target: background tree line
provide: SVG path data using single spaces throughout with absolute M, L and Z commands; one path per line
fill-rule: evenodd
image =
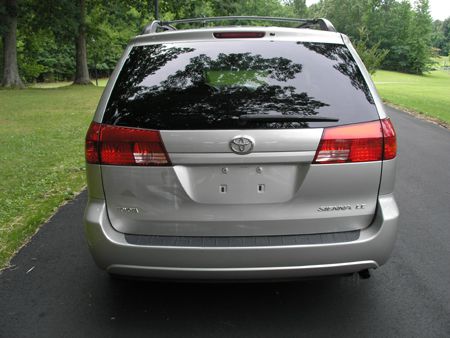
M 101 78 L 109 76 L 129 39 L 140 32 L 154 17 L 153 0 L 0 0 L 0 19 L 1 47 L 0 66 L 3 86 L 22 87 L 24 82 L 71 80 L 78 84 L 90 84 L 90 75 L 96 70 Z M 447 56 L 450 49 L 450 17 L 444 21 L 431 21 L 428 0 L 416 0 L 413 6 L 408 0 L 323 0 L 307 8 L 304 0 L 160 0 L 160 12 L 163 19 L 175 19 L 188 17 L 234 15 L 261 15 L 299 17 L 326 17 L 336 26 L 337 30 L 349 35 L 370 70 L 380 68 L 420 74 L 430 69 L 432 52 Z

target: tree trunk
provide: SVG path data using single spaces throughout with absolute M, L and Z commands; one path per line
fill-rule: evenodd
M 86 37 L 85 12 L 85 0 L 79 0 L 79 8 L 80 12 L 78 34 L 75 39 L 76 49 L 76 72 L 74 82 L 74 84 L 83 84 L 81 85 L 91 84 L 88 68 L 87 61 Z
M 6 0 L 4 1 L 6 12 L 2 20 L 5 24 L 5 30 L 2 37 L 3 47 L 3 68 L 2 87 L 25 88 L 19 76 L 17 60 L 17 45 L 16 47 L 17 39 L 17 9 L 18 11 L 17 0 Z

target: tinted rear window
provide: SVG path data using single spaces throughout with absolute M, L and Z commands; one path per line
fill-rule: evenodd
M 133 47 L 119 75 L 106 108 L 103 123 L 133 127 L 167 130 L 206 129 L 245 129 L 322 127 L 376 120 L 378 116 L 372 97 L 358 66 L 345 46 L 335 44 L 268 41 L 221 41 L 160 44 Z M 279 122 L 243 121 L 238 118 L 245 114 L 261 114 L 311 116 L 338 118 L 339 122 Z

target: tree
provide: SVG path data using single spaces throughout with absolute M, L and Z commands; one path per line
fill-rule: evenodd
M 76 69 L 74 81 L 74 84 L 80 84 L 82 85 L 91 84 L 89 75 L 87 59 L 86 38 L 86 7 L 85 0 L 78 0 L 78 15 L 76 15 L 78 26 L 77 33 L 75 37 L 76 53 Z
M 109 76 L 116 64 L 130 38 L 141 32 L 143 27 L 153 20 L 153 6 L 148 6 L 148 2 L 130 1 L 125 2 L 121 1 L 111 6 L 98 5 L 91 8 L 87 16 L 87 34 L 88 64 L 91 74 L 94 68 L 99 72 L 100 76 Z
M 47 29 L 59 40 L 65 43 L 71 43 L 74 47 L 75 71 L 73 80 L 75 84 L 91 84 L 87 64 L 87 50 L 86 46 L 87 32 L 87 25 L 86 21 L 87 9 L 87 3 L 90 7 L 97 4 L 101 0 L 75 0 L 32 0 L 30 6 L 30 10 L 40 14 L 33 16 L 33 20 L 30 24 L 37 30 Z
M 450 17 L 449 17 L 445 19 L 442 26 L 443 36 L 444 34 L 445 43 L 442 51 L 443 53 L 443 55 L 450 55 Z
M 306 4 L 306 0 L 288 0 L 287 5 L 291 10 L 295 17 L 302 18 L 307 18 L 309 13 L 308 12 L 308 8 Z
M 19 67 L 22 77 L 28 81 L 48 81 L 74 80 L 78 65 L 82 64 L 84 58 L 82 54 L 77 56 L 77 49 L 80 27 L 79 23 L 81 14 L 79 10 L 78 1 L 54 0 L 22 0 L 30 7 L 22 10 L 21 23 L 18 46 Z M 87 69 L 92 76 L 94 68 L 98 69 L 100 76 L 109 77 L 130 38 L 139 33 L 144 25 L 151 21 L 152 12 L 147 1 L 129 0 L 130 1 L 112 0 L 106 2 L 98 0 L 85 0 L 85 15 L 83 31 L 85 36 L 87 59 Z M 38 16 L 34 13 L 43 13 Z
M 433 23 L 433 30 L 431 38 L 433 47 L 437 49 L 440 55 L 444 56 L 448 56 L 450 53 L 450 17 L 442 21 L 436 19 Z
M 414 21 L 410 28 L 411 30 L 408 44 L 410 48 L 409 59 L 410 61 L 409 70 L 414 73 L 419 74 L 429 70 L 432 63 L 431 56 L 431 44 L 432 20 L 429 11 L 429 0 L 417 0 L 415 4 L 415 9 L 413 15 L 413 19 Z
M 358 54 L 364 63 L 368 71 L 372 74 L 378 69 L 379 69 L 382 63 L 389 51 L 384 49 L 379 49 L 380 42 L 368 47 L 369 42 L 367 29 L 365 27 L 361 27 L 359 31 L 359 38 L 355 45 L 355 49 L 357 50 Z
M 0 0 L 0 34 L 5 37 L 10 24 L 19 21 L 16 43 L 4 43 L 4 38 L 0 40 L 0 49 L 15 51 L 17 57 L 16 66 L 6 68 L 15 72 L 13 86 L 18 86 L 18 81 L 73 80 L 77 83 L 90 83 L 89 74 L 94 68 L 100 71 L 101 76 L 109 76 L 129 39 L 141 32 L 143 27 L 153 19 L 153 0 Z M 349 35 L 369 69 L 379 66 L 384 69 L 415 73 L 421 73 L 428 69 L 430 57 L 429 49 L 431 45 L 442 55 L 447 55 L 450 50 L 450 18 L 443 21 L 435 21 L 433 29 L 428 12 L 428 1 L 417 1 L 412 8 L 410 0 L 323 0 L 307 8 L 304 0 L 191 0 L 187 1 L 171 0 L 160 0 L 161 19 L 167 20 L 203 16 L 249 15 L 301 17 L 325 17 L 331 20 L 339 31 Z M 7 16 L 6 3 L 16 3 L 20 7 Z M 253 20 L 239 24 L 269 25 L 269 22 Z M 196 27 L 196 25 L 178 25 L 179 28 Z M 382 51 L 389 51 L 382 61 Z M 215 24 L 238 24 L 232 21 Z M 276 23 L 280 25 L 294 26 L 290 23 Z M 4 54 L 0 56 L 0 67 L 3 62 Z M 365 27 L 363 37 L 359 31 Z
M 389 50 L 381 66 L 384 69 L 406 72 L 410 72 L 410 59 L 409 61 L 410 46 L 408 42 L 410 38 L 411 31 L 410 27 L 413 23 L 411 4 L 408 0 L 404 0 L 400 2 L 393 0 L 372 0 L 368 13 L 365 16 L 365 26 L 367 27 L 368 39 L 368 45 L 369 47 L 378 42 L 381 49 Z
M 353 39 L 357 39 L 359 35 L 359 28 L 364 26 L 364 20 L 369 8 L 369 0 L 323 0 L 315 6 L 310 8 L 310 16 L 317 17 L 323 17 L 330 20 L 339 32 L 343 32 Z
M 17 23 L 18 9 L 17 0 L 1 0 L 0 5 L 1 30 L 2 34 L 3 58 L 3 74 L 1 83 L 3 87 L 10 87 L 23 88 L 24 86 L 20 78 L 18 69 L 17 58 Z

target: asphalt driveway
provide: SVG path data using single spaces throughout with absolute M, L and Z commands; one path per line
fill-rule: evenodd
M 89 254 L 84 240 L 81 220 L 86 198 L 86 192 L 62 208 L 12 260 L 13 267 L 0 274 L 0 337 L 96 337 L 173 336 L 190 337 L 213 336 L 273 337 L 324 336 L 389 336 L 442 337 L 450 335 L 450 131 L 392 109 L 388 108 L 399 135 L 399 163 L 397 177 L 396 193 L 401 213 L 399 236 L 391 260 L 380 269 L 374 272 L 370 280 L 360 280 L 356 277 L 309 280 L 292 283 L 258 284 L 183 284 L 130 281 L 111 281 L 107 275 L 96 268 Z

